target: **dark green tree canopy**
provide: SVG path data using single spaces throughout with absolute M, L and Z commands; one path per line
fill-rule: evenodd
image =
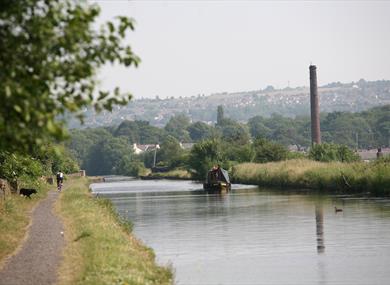
M 164 135 L 164 130 L 154 126 L 151 126 L 148 121 L 142 121 L 138 120 L 136 121 L 125 121 L 120 124 L 113 132 L 115 136 L 125 136 L 131 143 L 144 144 L 155 144 L 161 141 L 161 140 Z
M 188 161 L 188 170 L 192 175 L 194 179 L 201 180 L 205 179 L 207 173 L 213 165 L 219 164 L 223 164 L 224 162 L 223 154 L 220 141 L 213 139 L 208 139 L 210 140 L 205 140 L 198 143 L 194 145 L 194 146 L 191 150 L 190 155 Z
M 29 151 L 34 145 L 43 145 L 46 140 L 64 138 L 63 124 L 56 119 L 68 112 L 75 113 L 82 119 L 81 111 L 88 105 L 94 105 L 96 110 L 111 109 L 114 104 L 124 104 L 131 98 L 130 94 L 121 94 L 118 88 L 113 93 L 96 89 L 96 72 L 98 68 L 108 63 L 130 66 L 139 64 L 139 59 L 124 41 L 127 31 L 132 30 L 134 24 L 132 19 L 125 17 L 119 17 L 113 22 L 107 22 L 99 31 L 93 30 L 93 24 L 99 14 L 99 7 L 86 1 L 66 0 L 26 0 L 22 1 L 2 0 L 0 12 L 0 103 L 0 149 L 21 152 Z
M 217 108 L 217 125 L 221 125 L 224 119 L 224 112 L 222 104 L 221 106 L 220 104 Z
M 215 129 L 211 126 L 210 126 L 203 122 L 195 122 L 188 127 L 188 131 L 192 141 L 198 141 L 209 138 L 214 137 L 212 136 L 216 135 Z
M 188 142 L 190 141 L 190 137 L 188 132 L 187 129 L 188 128 L 190 124 L 190 120 L 186 115 L 182 114 L 178 114 L 170 118 L 168 122 L 165 127 L 166 132 L 170 135 L 174 137 L 178 140 L 182 142 Z

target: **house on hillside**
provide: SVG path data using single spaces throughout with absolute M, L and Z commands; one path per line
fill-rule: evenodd
M 147 151 L 153 151 L 160 148 L 159 144 L 148 144 L 140 145 L 142 144 L 137 145 L 135 142 L 133 145 L 133 149 L 135 154 L 140 154 Z

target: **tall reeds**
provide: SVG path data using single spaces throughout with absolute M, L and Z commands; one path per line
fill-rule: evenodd
M 370 193 L 374 195 L 390 195 L 390 162 L 382 161 L 368 163 L 362 162 L 347 163 L 335 162 L 330 162 L 326 163 L 303 159 L 295 159 L 278 162 L 274 162 L 262 164 L 250 163 L 239 164 L 233 167 L 232 176 L 234 182 L 267 186 L 298 188 L 313 189 L 317 189 L 323 191 L 329 191 L 345 193 Z

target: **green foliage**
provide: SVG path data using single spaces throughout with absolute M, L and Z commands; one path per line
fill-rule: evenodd
M 100 140 L 93 145 L 90 148 L 87 156 L 84 161 L 83 166 L 87 172 L 88 175 L 97 175 L 120 174 L 130 174 L 136 172 L 137 167 L 135 164 L 134 169 L 130 167 L 132 163 L 135 159 L 133 153 L 133 149 L 126 139 L 122 138 L 108 137 Z
M 222 139 L 227 142 L 240 145 L 244 145 L 248 143 L 249 143 L 250 137 L 249 133 L 246 127 L 240 124 L 236 123 L 232 124 L 227 124 L 225 125 L 221 128 L 222 132 Z
M 347 162 L 351 162 L 360 160 L 360 157 L 354 152 L 344 145 L 341 145 L 324 143 L 322 144 L 317 144 L 313 145 L 311 149 L 309 154 L 309 158 L 314 159 L 312 160 L 327 162 L 334 161 Z
M 190 119 L 186 116 L 183 114 L 177 114 L 179 115 L 172 116 L 168 122 L 165 127 L 166 132 L 170 135 L 174 137 L 181 142 L 189 142 L 190 140 L 189 131 L 188 133 L 187 129 L 190 125 Z
M 114 132 L 114 136 L 125 136 L 131 143 L 144 144 L 155 144 L 161 141 L 164 135 L 164 130 L 150 125 L 149 122 L 143 121 L 123 121 Z
M 210 140 L 205 140 L 198 143 L 191 149 L 188 161 L 188 170 L 191 174 L 194 179 L 201 180 L 205 179 L 207 172 L 211 169 L 213 165 L 219 164 L 223 164 L 224 161 L 220 142 L 215 139 L 208 139 Z
M 225 141 L 239 145 L 243 145 L 249 143 L 250 135 L 247 126 L 239 123 L 229 118 L 225 118 L 223 114 L 223 110 L 222 106 L 218 106 L 218 118 L 216 127 L 217 131 L 221 133 L 221 137 L 223 141 Z
M 83 115 L 82 110 L 89 105 L 93 105 L 98 112 L 104 109 L 111 110 L 114 104 L 125 104 L 131 98 L 131 94 L 121 94 L 117 87 L 113 93 L 96 89 L 96 70 L 108 63 L 118 64 L 126 66 L 138 65 L 139 59 L 125 42 L 126 32 L 134 28 L 133 20 L 126 17 L 117 17 L 114 22 L 106 22 L 98 32 L 92 27 L 100 12 L 98 6 L 87 1 L 63 0 L 41 1 L 32 0 L 18 1 L 5 0 L 1 2 L 0 19 L 0 81 L 2 85 L 0 89 L 0 149 L 6 151 L 28 153 L 35 145 L 42 146 L 53 138 L 60 139 L 65 137 L 64 122 L 56 119 L 69 112 L 74 113 L 82 120 Z
M 195 142 L 206 139 L 209 139 L 213 137 L 217 136 L 215 128 L 212 127 L 203 122 L 196 122 L 192 124 L 187 128 L 187 129 L 189 133 L 191 140 Z
M 274 161 L 279 161 L 287 159 L 288 153 L 288 151 L 283 145 L 276 143 L 270 141 L 262 138 L 259 138 L 255 140 L 253 144 L 253 148 L 255 153 L 254 162 L 258 162 L 263 163 Z
M 103 128 L 96 128 L 92 129 L 88 128 L 89 129 L 77 130 L 71 130 L 70 135 L 70 139 L 65 143 L 66 147 L 70 150 L 71 154 L 75 157 L 80 165 L 85 166 L 85 161 L 87 157 L 92 146 L 102 140 L 111 138 L 112 136 L 110 132 Z
M 117 174 L 137 177 L 145 171 L 145 169 L 144 165 L 141 161 L 134 157 L 124 156 L 119 161 L 116 165 L 115 168 L 115 173 L 111 173 L 113 174 Z
M 252 144 L 243 144 L 245 145 L 234 144 L 226 142 L 222 142 L 222 148 L 224 155 L 224 156 L 228 161 L 239 162 L 239 163 L 244 162 L 249 162 L 253 161 L 255 155 L 254 148 L 250 145 Z
M 287 155 L 287 159 L 289 160 L 296 159 L 303 159 L 307 158 L 307 154 L 302 152 L 290 151 L 289 151 Z
M 11 182 L 15 182 L 21 179 L 28 181 L 32 181 L 45 174 L 45 169 L 40 161 L 29 156 L 25 156 L 16 154 L 12 154 L 8 152 L 0 151 L 0 178 L 4 178 Z
M 222 104 L 221 106 L 220 104 L 217 108 L 217 125 L 222 125 L 222 123 L 224 119 L 224 112 Z
M 59 171 L 60 170 L 65 173 L 73 173 L 78 172 L 80 168 L 78 164 L 68 149 L 67 149 L 63 146 L 54 146 L 56 147 L 51 147 L 47 149 L 47 153 L 51 162 L 51 173 L 55 173 Z
M 160 162 L 164 162 L 164 165 L 168 166 L 169 168 L 173 168 L 179 166 L 183 153 L 184 152 L 179 143 L 179 141 L 172 136 L 168 135 L 163 141 L 160 147 L 161 147 L 157 155 L 159 159 Z

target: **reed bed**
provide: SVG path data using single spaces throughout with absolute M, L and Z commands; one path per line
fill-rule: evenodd
M 325 191 L 330 191 L 344 193 L 369 193 L 373 195 L 390 195 L 390 163 L 386 162 L 357 162 L 351 163 L 331 162 L 327 163 L 314 161 L 305 159 L 295 159 L 278 162 L 272 162 L 263 164 L 253 163 L 245 163 L 239 164 L 233 167 L 232 174 L 233 181 L 246 184 L 254 184 L 264 186 L 315 189 Z

